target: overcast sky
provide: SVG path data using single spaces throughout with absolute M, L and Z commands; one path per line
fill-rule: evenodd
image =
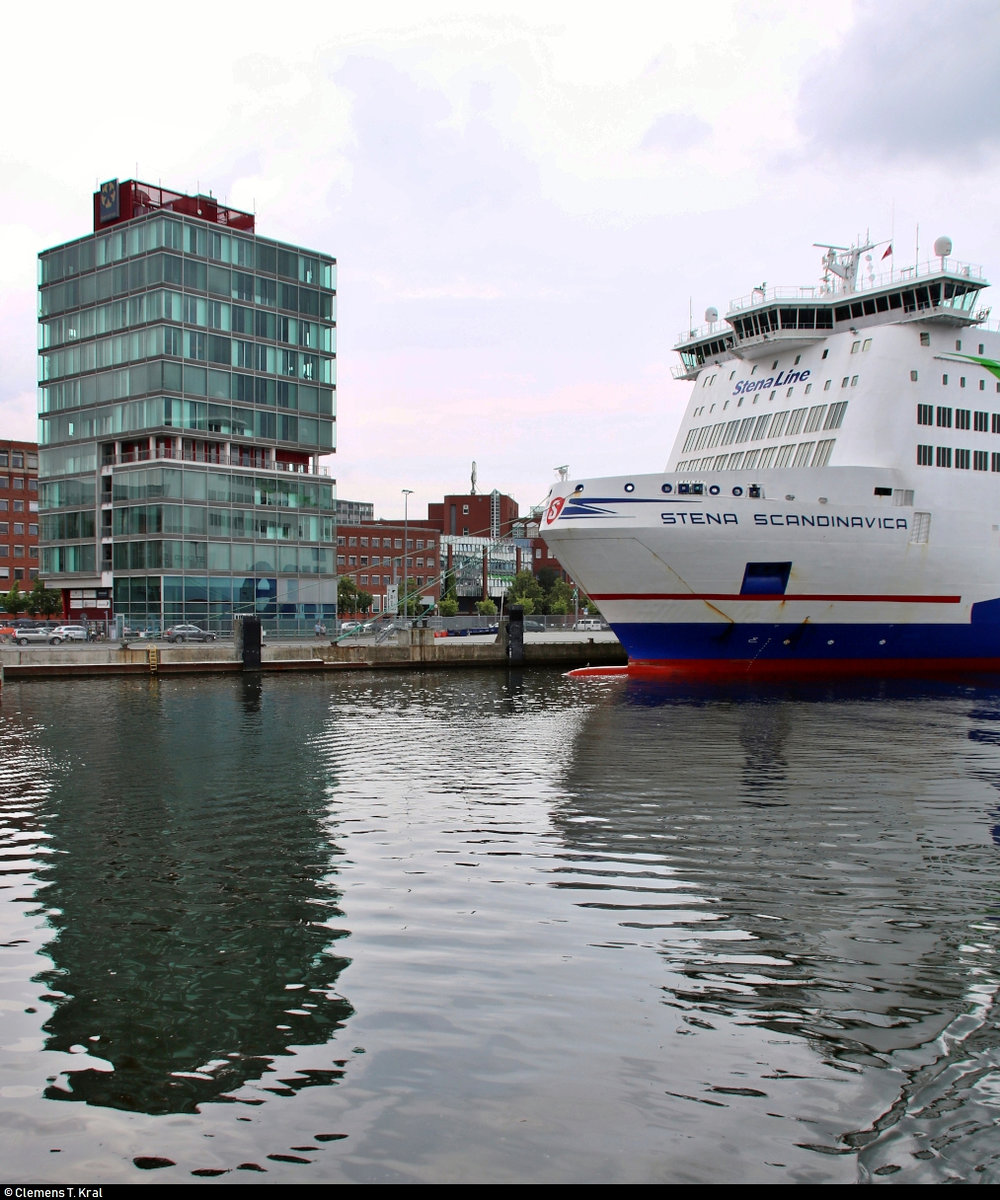
M 331 464 L 342 498 L 375 501 L 377 517 L 401 515 L 401 488 L 412 488 L 411 516 L 448 491 L 467 491 L 473 459 L 481 492 L 499 488 L 527 507 L 541 502 L 562 463 L 576 476 L 662 470 L 689 390 L 670 376 L 680 330 L 758 285 L 814 284 L 821 273 L 816 241 L 847 244 L 861 235 L 893 240 L 896 266 L 926 258 L 937 235 L 951 235 L 955 257 L 1000 272 L 1000 0 L 716 0 L 712 3 L 460 0 L 354 3 L 243 2 L 233 5 L 96 7 L 58 2 L 10 9 L 0 59 L 4 120 L 0 262 L 0 436 L 36 438 L 36 254 L 91 231 L 91 194 L 102 180 L 137 178 L 182 191 L 206 191 L 256 214 L 259 234 L 330 252 L 339 259 L 338 451 Z

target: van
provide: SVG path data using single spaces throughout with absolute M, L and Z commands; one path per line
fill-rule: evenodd
M 578 630 L 601 631 L 604 627 L 602 621 L 598 618 L 582 618 L 576 622 L 574 628 Z

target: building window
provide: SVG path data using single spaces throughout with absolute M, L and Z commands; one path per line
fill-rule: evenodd
M 989 413 L 981 411 L 976 411 L 974 415 L 974 429 L 978 432 L 987 432 L 989 427 Z
M 917 370 L 910 370 L 910 377 L 911 381 L 916 382 L 918 381 L 918 374 Z
M 934 409 L 932 405 L 928 404 L 917 404 L 917 423 L 921 425 L 933 425 L 934 419 Z
M 986 451 L 980 451 L 976 450 L 973 455 L 973 469 L 977 471 L 988 471 L 988 455 Z
M 920 332 L 920 346 L 930 347 L 930 337 L 929 332 Z
M 930 466 L 933 465 L 933 446 L 929 445 L 917 445 L 917 464 Z
M 938 405 L 937 410 L 937 426 L 944 428 L 952 428 L 952 408 Z
M 942 385 L 948 385 L 948 374 L 946 373 L 942 375 Z
M 955 412 L 955 427 L 958 429 L 967 430 L 971 428 L 971 414 L 970 410 L 957 409 Z
M 936 453 L 936 465 L 939 467 L 951 467 L 952 463 L 952 452 L 950 447 L 942 447 L 938 446 Z
M 971 452 L 967 449 L 960 448 L 955 450 L 955 468 L 967 470 L 971 468 Z

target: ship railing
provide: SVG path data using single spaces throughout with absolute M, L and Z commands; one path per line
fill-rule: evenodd
M 727 314 L 732 314 L 769 303 L 784 301 L 842 302 L 845 296 L 863 294 L 902 285 L 912 281 L 945 274 L 972 280 L 984 286 L 988 283 L 981 265 L 963 263 L 951 258 L 938 258 L 913 266 L 865 275 L 865 267 L 863 263 L 853 291 L 849 293 L 833 283 L 814 287 L 758 287 L 749 294 L 731 301 Z M 688 340 L 690 334 L 684 334 L 681 339 Z

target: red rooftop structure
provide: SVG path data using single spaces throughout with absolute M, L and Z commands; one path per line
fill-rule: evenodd
M 189 196 L 166 189 L 160 186 L 132 180 L 121 182 L 112 180 L 103 184 L 94 195 L 94 228 L 95 232 L 158 210 L 171 211 L 246 232 L 255 232 L 255 215 L 221 205 L 211 196 Z

